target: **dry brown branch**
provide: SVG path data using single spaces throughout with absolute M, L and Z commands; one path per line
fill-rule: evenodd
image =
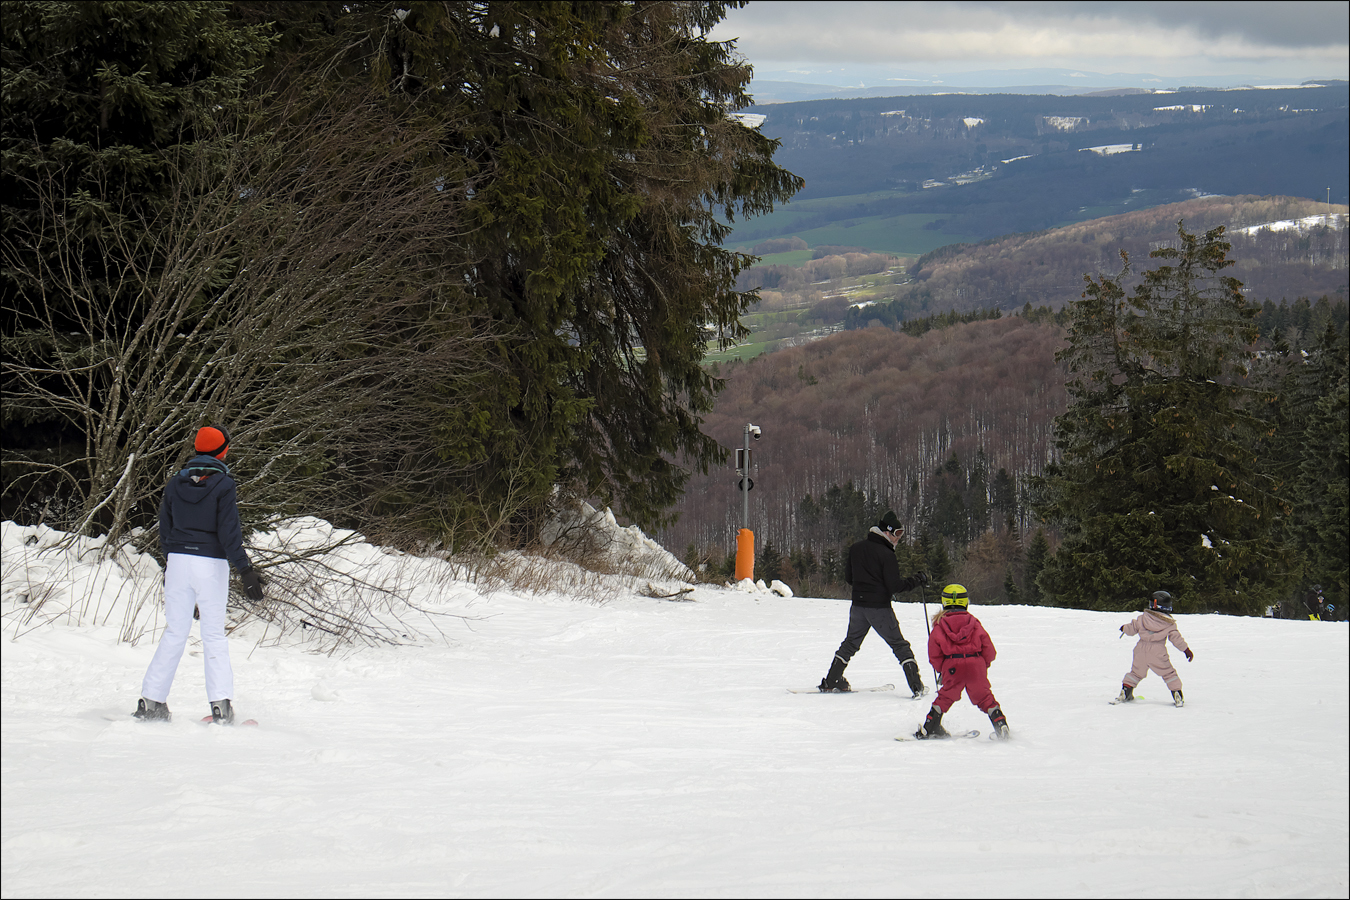
M 211 139 L 178 148 L 171 161 L 170 195 L 150 220 L 108 220 L 92 237 L 81 227 L 60 191 L 59 173 L 32 188 L 43 197 L 43 223 L 7 236 L 2 259 L 31 289 L 5 300 L 8 329 L 3 364 L 8 418 L 58 416 L 86 438 L 83 451 L 67 461 L 6 451 L 7 494 L 29 490 L 30 513 L 60 527 L 117 538 L 135 524 L 153 528 L 159 492 L 198 425 L 217 421 L 233 429 L 236 472 L 246 519 L 268 512 L 302 511 L 334 519 L 396 520 L 439 480 L 458 473 L 438 456 L 434 422 L 443 411 L 475 402 L 474 386 L 494 370 L 487 347 L 495 338 L 465 305 L 461 288 L 467 261 L 455 255 L 467 180 L 423 167 L 439 130 L 375 97 L 349 94 L 320 106 L 299 95 L 278 95 Z M 97 277 L 82 265 L 92 242 L 108 268 Z

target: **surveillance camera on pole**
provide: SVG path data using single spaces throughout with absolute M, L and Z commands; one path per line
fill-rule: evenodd
M 748 524 L 748 495 L 754 484 L 751 474 L 752 457 L 750 449 L 750 440 L 752 436 L 757 442 L 761 437 L 761 427 L 747 422 L 744 431 L 743 448 L 737 450 L 737 472 L 741 477 L 739 485 L 743 498 L 743 524 L 737 539 L 736 573 L 737 582 L 746 578 L 753 579 L 754 559 L 754 538 Z

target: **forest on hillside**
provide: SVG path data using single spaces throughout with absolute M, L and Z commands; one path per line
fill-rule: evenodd
M 1137 312 L 1123 325 L 1125 289 L 1105 276 L 1090 283 L 1084 299 L 1059 309 L 1027 306 L 1008 318 L 996 310 L 942 314 L 859 328 L 724 367 L 729 389 L 704 425 L 729 449 L 742 446 L 744 427 L 753 422 L 763 437 L 751 445 L 751 490 L 747 499 L 732 468 L 693 480 L 678 509 L 682 517 L 660 537 L 709 579 L 729 578 L 746 498 L 756 549 L 756 577 L 780 579 L 815 596 L 848 596 L 841 567 L 847 548 L 890 508 L 901 515 L 911 536 L 896 549 L 903 569 L 959 580 L 987 602 L 1063 602 L 1115 609 L 1138 591 L 1123 583 L 1103 589 L 1065 581 L 1062 527 L 1103 512 L 1132 485 L 1110 486 L 1066 518 L 1053 512 L 1062 494 L 1062 455 L 1075 425 L 1132 410 L 1150 463 L 1125 467 L 1144 481 L 1162 522 L 1161 490 L 1192 466 L 1206 466 L 1199 488 L 1229 479 L 1260 508 L 1262 539 L 1232 539 L 1233 546 L 1270 547 L 1268 559 L 1241 568 L 1238 600 L 1228 586 L 1186 581 L 1210 564 L 1210 556 L 1163 565 L 1153 577 L 1175 580 L 1193 608 L 1248 612 L 1285 597 L 1302 576 L 1330 583 L 1337 598 L 1345 595 L 1346 382 L 1347 308 L 1343 301 L 1250 304 L 1236 279 L 1223 275 L 1223 294 L 1205 286 L 1195 297 L 1227 296 L 1233 313 L 1186 315 L 1192 329 L 1223 326 L 1232 334 L 1211 339 L 1215 351 L 1152 321 L 1173 294 L 1169 271 L 1150 259 Z M 1145 385 L 1138 398 L 1093 400 L 1081 359 L 1111 360 L 1110 343 L 1087 329 L 1104 319 L 1117 333 L 1118 353 L 1152 354 L 1161 364 L 1111 363 Z M 1232 526 L 1210 508 L 1221 495 L 1183 485 L 1175 488 L 1179 508 L 1195 507 L 1176 538 L 1182 547 Z M 1169 374 L 1191 345 L 1201 359 L 1221 351 L 1230 367 L 1216 377 Z M 1107 557 L 1148 555 L 1154 539 L 1123 533 L 1106 537 Z M 1109 285 L 1123 317 L 1092 312 L 1087 295 L 1098 294 Z M 1089 470 L 1113 441 L 1091 436 L 1078 461 Z M 1096 407 L 1069 415 L 1072 385 Z M 1147 474 L 1170 453 L 1178 473 L 1164 478 Z M 1160 412 L 1170 420 L 1184 409 L 1188 424 L 1158 431 Z M 1138 497 L 1125 503 L 1127 516 L 1146 512 L 1150 501 Z M 1226 247 L 1212 231 L 1206 245 Z M 1101 560 L 1089 567 L 1100 578 Z
M 1145 263 L 1149 251 L 1174 244 L 1178 220 L 1197 232 L 1224 225 L 1235 263 L 1230 272 L 1242 281 L 1244 293 L 1252 302 L 1292 300 L 1298 297 L 1347 297 L 1347 278 L 1350 274 L 1350 240 L 1345 207 L 1305 200 L 1243 196 L 1206 198 L 1152 208 L 1027 235 L 1012 235 L 972 245 L 953 245 L 923 256 L 909 269 L 910 284 L 898 288 L 896 299 L 915 313 L 949 309 L 1016 308 L 1028 302 L 1057 308 L 1082 294 L 1084 273 L 1117 273 L 1122 266 L 1120 252 L 1128 252 L 1136 268 Z M 1278 231 L 1262 225 L 1317 216 L 1326 217 L 1322 222 Z
M 1286 197 L 1201 197 L 1033 233 L 1009 235 L 972 244 L 949 244 L 916 258 L 901 274 L 899 260 L 850 248 L 811 248 L 816 259 L 797 265 L 757 265 L 741 272 L 737 284 L 744 289 L 761 287 L 762 302 L 778 308 L 820 305 L 816 319 L 867 323 L 874 318 L 886 323 L 942 312 L 987 309 L 1016 310 L 1028 304 L 1058 308 L 1081 295 L 1085 273 L 1118 273 L 1123 250 L 1139 265 L 1153 249 L 1173 244 L 1178 221 L 1198 230 L 1225 225 L 1235 261 L 1232 273 L 1244 282 L 1245 295 L 1253 302 L 1327 298 L 1345 301 L 1350 270 L 1350 238 L 1346 206 Z M 897 273 L 866 294 L 872 305 L 846 312 L 850 299 L 834 282 L 857 273 L 885 271 L 888 259 Z M 758 253 L 770 253 L 794 239 L 777 239 L 760 243 Z M 1260 227 L 1304 219 L 1318 219 L 1297 227 Z
M 1065 409 L 1064 376 L 1053 357 L 1064 344 L 1063 329 L 1011 316 L 932 330 L 918 337 L 882 328 L 849 331 L 721 369 L 728 386 L 704 424 L 705 431 L 727 448 L 741 447 L 743 427 L 750 421 L 762 428 L 763 438 L 753 445 L 755 487 L 750 493 L 750 526 L 760 540 L 786 551 L 810 544 L 818 558 L 836 536 L 820 534 L 802 514 L 801 501 L 850 484 L 873 504 L 896 510 L 913 533 L 928 525 L 930 509 L 943 491 L 942 469 L 955 455 L 965 484 L 969 470 L 981 459 L 991 481 L 1002 468 L 1020 491 L 1027 476 L 1040 472 L 1051 456 L 1053 420 Z M 720 562 L 741 526 L 742 503 L 737 476 L 730 466 L 693 478 L 677 508 L 681 518 L 660 535 L 664 544 L 681 552 L 690 545 Z M 1024 503 L 1010 512 L 1021 529 L 1031 525 Z M 955 537 L 967 539 L 964 521 Z

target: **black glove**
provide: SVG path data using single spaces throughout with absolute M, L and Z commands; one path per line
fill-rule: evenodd
M 251 568 L 240 574 L 240 579 L 244 587 L 245 593 L 248 599 L 255 602 L 263 601 L 264 597 L 262 576 L 255 569 Z
M 1189 648 L 1184 651 L 1185 658 L 1187 658 L 1188 662 L 1193 660 L 1194 656 L 1193 651 Z
M 921 587 L 930 583 L 930 578 L 927 573 L 920 571 L 913 576 Z

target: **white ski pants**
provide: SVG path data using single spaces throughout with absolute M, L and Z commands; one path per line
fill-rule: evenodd
M 167 702 L 174 677 L 191 632 L 195 607 L 200 613 L 200 630 L 204 659 L 207 702 L 233 698 L 233 679 L 225 630 L 226 606 L 228 594 L 229 563 L 225 560 L 186 554 L 169 553 L 165 573 L 165 613 L 166 627 L 144 678 L 141 694 L 145 699 Z

